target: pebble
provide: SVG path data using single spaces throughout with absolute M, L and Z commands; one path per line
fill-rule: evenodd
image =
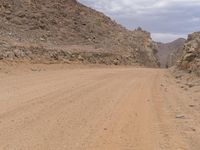
M 188 105 L 191 107 L 195 107 L 195 105 L 191 104 L 192 105 Z
M 183 115 L 176 115 L 176 118 L 179 119 L 185 119 L 185 116 Z

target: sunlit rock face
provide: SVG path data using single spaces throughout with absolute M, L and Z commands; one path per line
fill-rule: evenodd
M 200 32 L 196 32 L 194 33 L 189 35 L 187 40 L 184 46 L 183 50 L 183 54 L 179 62 L 178 61 L 178 66 L 179 68 L 187 70 L 189 72 L 193 72 L 200 76 Z

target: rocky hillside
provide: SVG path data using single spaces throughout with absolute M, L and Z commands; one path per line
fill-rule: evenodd
M 183 51 L 183 55 L 181 57 L 180 61 L 178 63 L 178 67 L 182 69 L 187 70 L 189 72 L 193 72 L 200 76 L 200 32 L 197 32 L 189 35 L 187 40 L 184 46 Z
M 85 6 L 79 3 L 75 0 L 0 0 L 0 59 L 7 60 L 30 60 L 28 61 L 71 62 L 75 61 L 87 63 L 122 64 L 132 64 L 137 63 L 153 67 L 159 66 L 155 56 L 156 50 L 154 42 L 152 41 L 149 33 L 144 31 L 140 28 L 134 31 L 130 31 L 113 21 L 108 17 L 103 14 Z
M 182 53 L 182 51 L 184 44 L 186 40 L 182 38 L 180 38 L 172 42 L 168 43 L 157 43 L 158 54 L 158 58 L 161 65 L 161 67 L 165 68 L 166 67 L 170 67 L 176 64 L 177 60 L 181 57 Z

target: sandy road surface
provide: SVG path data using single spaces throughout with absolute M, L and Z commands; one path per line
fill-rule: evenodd
M 21 72 L 9 74 L 0 73 L 0 150 L 200 150 L 199 126 L 200 121 L 196 118 L 200 114 L 197 107 L 195 110 L 187 105 L 186 101 L 192 102 L 189 94 L 181 90 L 166 70 L 137 68 L 79 68 L 68 69 L 37 71 Z M 193 98 L 196 100 L 195 106 L 198 105 L 197 99 Z M 197 98 L 199 93 L 196 93 Z

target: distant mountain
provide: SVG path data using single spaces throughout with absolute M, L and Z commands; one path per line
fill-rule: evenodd
M 182 50 L 185 42 L 186 40 L 182 38 L 180 38 L 172 42 L 168 43 L 157 43 L 157 47 L 158 53 L 157 52 L 159 62 L 160 62 L 161 67 L 169 67 L 175 65 L 177 60 L 180 56 L 182 54 Z
M 25 59 L 33 61 L 68 61 L 77 61 L 83 63 L 89 63 L 120 64 L 132 64 L 136 63 L 152 67 L 158 67 L 158 62 L 155 56 L 156 51 L 155 44 L 152 40 L 149 33 L 139 28 L 133 31 L 128 30 L 110 19 L 110 18 L 99 12 L 85 6 L 74 0 L 0 0 L 0 36 L 1 34 L 0 43 L 0 59 L 12 60 Z

